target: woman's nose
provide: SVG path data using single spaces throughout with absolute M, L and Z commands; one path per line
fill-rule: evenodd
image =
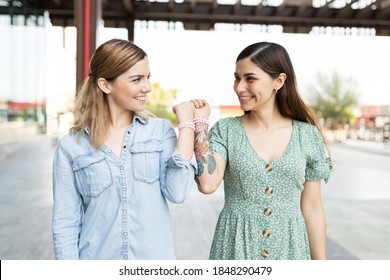
M 147 79 L 145 82 L 144 86 L 142 87 L 142 91 L 147 93 L 150 92 L 151 92 L 151 84 L 149 80 Z
M 240 92 L 244 91 L 245 90 L 245 86 L 243 82 L 241 81 L 237 81 L 236 83 L 235 81 L 234 88 L 235 92 L 239 93 Z

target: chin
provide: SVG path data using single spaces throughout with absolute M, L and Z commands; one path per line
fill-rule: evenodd
M 252 106 L 247 106 L 249 105 L 240 103 L 240 106 L 241 110 L 246 111 L 250 111 L 252 108 Z
M 141 112 L 145 110 L 146 110 L 146 106 L 141 106 L 143 107 L 132 108 L 131 111 L 136 112 Z

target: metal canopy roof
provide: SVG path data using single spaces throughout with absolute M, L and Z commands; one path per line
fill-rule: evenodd
M 390 0 L 175 0 L 102 0 L 102 16 L 105 27 L 121 27 L 128 28 L 134 20 L 183 22 L 185 29 L 211 30 L 215 23 L 258 24 L 271 25 L 282 25 L 284 32 L 297 33 L 308 33 L 315 26 L 375 28 L 377 35 L 390 35 Z M 74 0 L 0 0 L 0 14 L 32 16 L 43 14 L 47 10 L 53 25 L 66 26 L 74 26 Z

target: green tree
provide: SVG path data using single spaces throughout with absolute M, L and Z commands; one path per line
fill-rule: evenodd
M 335 71 L 330 77 L 319 73 L 314 83 L 309 84 L 308 89 L 309 104 L 318 115 L 321 118 L 325 121 L 324 126 L 329 129 L 336 129 L 341 124 L 351 123 L 355 117 L 352 110 L 358 105 L 358 95 L 356 90 L 357 86 L 355 81 L 352 78 L 344 79 Z
M 173 125 L 177 125 L 177 121 L 176 117 L 171 108 L 175 99 L 176 99 L 177 90 L 172 89 L 168 90 L 163 89 L 159 83 L 152 83 L 152 92 L 149 93 L 147 99 L 147 109 L 151 112 L 158 117 L 167 119 L 171 121 Z

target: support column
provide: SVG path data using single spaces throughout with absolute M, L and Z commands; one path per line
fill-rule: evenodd
M 133 18 L 129 20 L 128 20 L 127 24 L 125 25 L 127 25 L 128 35 L 128 40 L 132 42 L 134 42 L 134 20 Z
M 102 15 L 102 0 L 74 0 L 75 25 L 77 29 L 77 43 L 76 66 L 76 91 L 77 91 L 89 73 L 89 61 L 93 52 L 95 51 L 96 47 L 99 23 L 100 23 Z
M 128 40 L 132 42 L 134 41 L 134 10 L 133 1 L 131 0 L 122 0 L 123 5 L 128 14 L 128 20 L 126 24 L 126 27 L 128 31 Z

